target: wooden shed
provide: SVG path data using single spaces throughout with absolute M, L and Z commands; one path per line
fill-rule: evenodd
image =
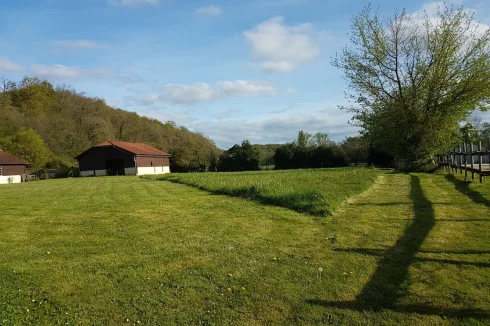
M 170 173 L 169 159 L 171 155 L 145 144 L 116 141 L 108 141 L 94 146 L 75 157 L 79 161 L 80 176 L 94 176 L 117 175 L 136 175 L 159 174 Z
M 20 183 L 26 180 L 27 167 L 28 163 L 23 160 L 13 156 L 5 152 L 0 151 L 0 184 L 16 183 Z

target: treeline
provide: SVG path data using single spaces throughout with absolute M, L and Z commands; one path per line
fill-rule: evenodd
M 93 145 L 109 140 L 114 140 L 145 143 L 172 154 L 171 167 L 172 171 L 202 171 L 208 168 L 213 157 L 219 156 L 220 151 L 211 140 L 202 134 L 192 132 L 170 121 L 163 123 L 155 119 L 140 116 L 135 113 L 113 108 L 107 105 L 103 99 L 90 97 L 67 86 L 55 86 L 44 80 L 26 77 L 18 83 L 3 77 L 0 81 L 0 149 L 22 158 L 30 163 L 31 172 L 47 168 L 66 170 L 77 166 L 75 156 Z
M 350 137 L 341 143 L 337 143 L 329 139 L 327 134 L 319 133 L 313 135 L 299 130 L 298 136 L 296 141 L 281 146 L 276 149 L 274 156 L 275 169 L 317 168 L 341 167 L 350 165 L 367 164 L 368 162 L 369 144 L 360 137 Z
M 380 153 L 369 148 L 369 144 L 362 137 L 348 137 L 343 143 L 337 143 L 329 139 L 327 134 L 322 133 L 318 133 L 314 135 L 300 131 L 296 140 L 290 143 L 284 144 L 253 145 L 247 140 L 243 141 L 241 145 L 235 145 L 228 150 L 222 153 L 220 157 L 215 157 L 215 163 L 210 167 L 210 171 L 250 171 L 269 168 L 282 169 L 316 168 L 339 167 L 351 165 L 368 164 L 387 165 L 391 165 L 391 157 L 384 156 Z

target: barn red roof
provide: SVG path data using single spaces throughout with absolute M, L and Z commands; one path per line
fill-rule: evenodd
M 169 156 L 169 154 L 148 145 L 141 143 L 135 143 L 116 141 L 109 141 L 93 146 L 96 147 L 101 147 L 114 146 L 126 151 L 135 155 L 164 155 Z
M 13 156 L 5 152 L 1 151 L 0 152 L 0 165 L 28 165 L 28 163 L 23 160 Z

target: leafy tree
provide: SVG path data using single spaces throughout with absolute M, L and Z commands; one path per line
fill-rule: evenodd
M 46 146 L 43 140 L 35 130 L 31 129 L 21 128 L 15 135 L 8 137 L 0 138 L 0 146 L 3 150 L 8 152 L 13 155 L 21 158 L 28 162 L 30 170 L 37 170 L 45 166 L 45 165 L 52 157 L 52 153 Z
M 326 146 L 331 145 L 334 143 L 328 138 L 328 134 L 324 133 L 317 132 L 314 136 L 313 134 L 313 139 L 314 145 L 319 146 Z
M 219 171 L 250 171 L 259 170 L 260 155 L 256 148 L 255 150 L 248 140 L 244 140 L 241 145 L 235 145 L 221 155 L 219 162 Z
M 266 167 L 274 165 L 274 154 L 277 148 L 281 146 L 283 146 L 279 144 L 253 144 L 252 147 L 259 152 L 260 162 L 260 166 L 266 166 Z
M 19 87 L 11 91 L 11 95 L 12 105 L 13 105 L 19 108 L 27 115 L 31 117 L 38 117 L 46 113 L 46 108 L 54 106 L 57 101 L 55 90 L 49 82 L 41 80 L 37 78 L 24 77 L 24 78 L 20 83 Z
M 296 143 L 289 143 L 284 145 L 277 148 L 274 155 L 274 159 L 275 169 L 295 169 L 295 154 L 297 147 Z
M 218 155 L 213 151 L 212 151 L 210 156 L 208 172 L 216 172 L 218 171 L 219 163 L 219 155 Z
M 312 135 L 301 130 L 298 133 L 297 140 L 296 144 L 297 142 L 298 147 L 303 148 L 305 148 L 311 145 L 312 137 Z
M 7 107 L 11 105 L 11 96 L 8 92 L 16 88 L 16 83 L 4 76 L 0 76 L 0 110 Z
M 486 141 L 489 142 L 490 140 L 490 123 L 486 122 L 483 122 L 480 129 L 480 138 L 482 141 Z
M 460 128 L 461 138 L 462 141 L 467 144 L 477 142 L 480 137 L 480 131 L 471 123 L 467 123 L 462 127 Z
M 402 12 L 395 12 L 391 17 L 383 18 L 368 7 L 352 19 L 351 45 L 345 48 L 331 63 L 343 71 L 350 88 L 349 99 L 355 104 L 345 108 L 354 113 L 353 119 L 374 146 L 394 156 L 399 167 L 407 167 L 414 161 L 426 159 L 452 146 L 459 136 L 459 122 L 465 120 L 474 109 L 486 110 L 490 102 L 490 30 L 482 31 L 473 18 L 466 10 L 449 7 L 440 8 L 435 18 L 425 14 L 419 17 Z
M 369 144 L 367 140 L 361 137 L 347 137 L 341 145 L 346 155 L 348 162 L 356 165 L 360 163 L 367 163 L 369 147 Z
M 318 168 L 338 167 L 347 166 L 348 162 L 344 151 L 342 147 L 337 145 L 323 145 L 317 147 L 313 150 L 311 163 L 309 167 Z

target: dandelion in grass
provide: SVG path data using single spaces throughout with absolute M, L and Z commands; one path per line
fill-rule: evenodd
M 227 291 L 230 292 L 233 290 L 231 288 L 227 288 Z
M 229 277 L 233 277 L 233 274 L 231 273 L 228 274 Z
M 276 257 L 274 257 L 273 260 L 276 261 L 279 259 Z
M 246 291 L 246 288 L 244 287 L 241 288 L 242 291 Z

